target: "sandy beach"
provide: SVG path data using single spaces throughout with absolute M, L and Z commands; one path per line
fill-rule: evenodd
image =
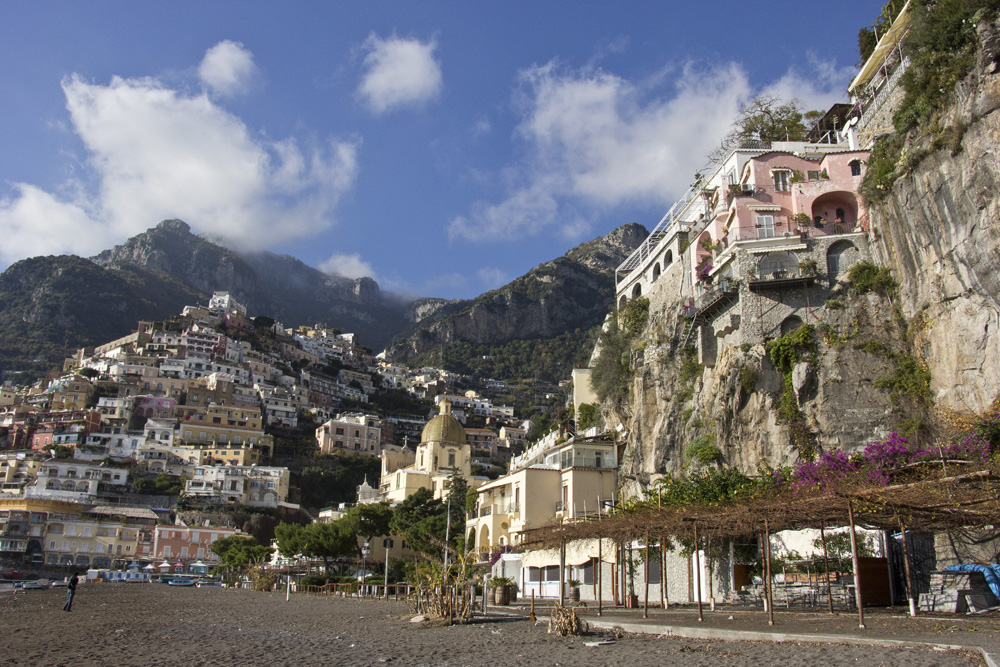
M 29 591 L 0 595 L 0 662 L 6 665 L 301 665 L 407 665 L 419 666 L 510 665 L 686 665 L 781 665 L 788 667 L 831 665 L 969 666 L 985 664 L 978 652 L 941 651 L 919 646 L 900 648 L 799 643 L 729 642 L 628 635 L 609 645 L 590 647 L 586 643 L 612 638 L 606 633 L 566 638 L 548 634 L 544 624 L 509 619 L 445 627 L 409 623 L 410 610 L 402 603 L 294 595 L 286 603 L 284 593 L 256 593 L 244 590 L 176 588 L 158 584 L 81 584 L 71 613 L 62 612 L 65 589 Z

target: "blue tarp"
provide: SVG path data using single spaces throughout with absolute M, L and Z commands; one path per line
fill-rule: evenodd
M 960 564 L 946 567 L 945 571 L 958 571 L 962 572 L 975 571 L 982 572 L 986 582 L 995 596 L 1000 600 L 1000 565 L 994 564 L 989 565 L 967 564 Z

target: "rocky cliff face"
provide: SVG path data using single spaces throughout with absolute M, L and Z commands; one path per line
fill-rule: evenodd
M 914 170 L 898 179 L 886 200 L 872 209 L 873 238 L 879 259 L 901 277 L 900 304 L 906 318 L 924 317 L 929 324 L 920 336 L 919 345 L 932 374 L 931 388 L 937 403 L 952 410 L 982 412 L 995 400 L 1000 389 L 1000 274 L 997 270 L 1000 244 L 1000 77 L 997 71 L 998 26 L 982 23 L 979 68 L 958 86 L 957 103 L 945 119 L 944 126 L 964 129 L 960 144 L 935 150 L 933 134 L 913 134 L 909 150 L 930 152 Z

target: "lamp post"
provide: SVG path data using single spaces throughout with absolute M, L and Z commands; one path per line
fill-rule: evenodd
M 361 574 L 361 578 L 362 590 L 366 578 L 367 564 L 367 558 L 370 553 L 370 546 L 368 540 L 366 540 L 363 545 L 361 549 L 361 553 L 363 558 L 363 565 Z

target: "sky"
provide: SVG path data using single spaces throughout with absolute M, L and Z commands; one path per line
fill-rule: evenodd
M 470 298 L 511 281 L 533 267 L 631 221 L 652 229 L 674 201 L 684 193 L 745 102 L 762 93 L 800 101 L 803 109 L 824 109 L 843 100 L 857 65 L 856 33 L 880 12 L 882 0 L 849 0 L 830 6 L 797 0 L 773 0 L 767 3 L 579 0 L 238 2 L 173 0 L 169 2 L 0 0 L 0 270 L 25 257 L 55 254 L 94 255 L 169 218 L 183 219 L 194 232 L 238 250 L 285 253 L 330 274 L 373 277 L 383 289 L 421 297 Z

